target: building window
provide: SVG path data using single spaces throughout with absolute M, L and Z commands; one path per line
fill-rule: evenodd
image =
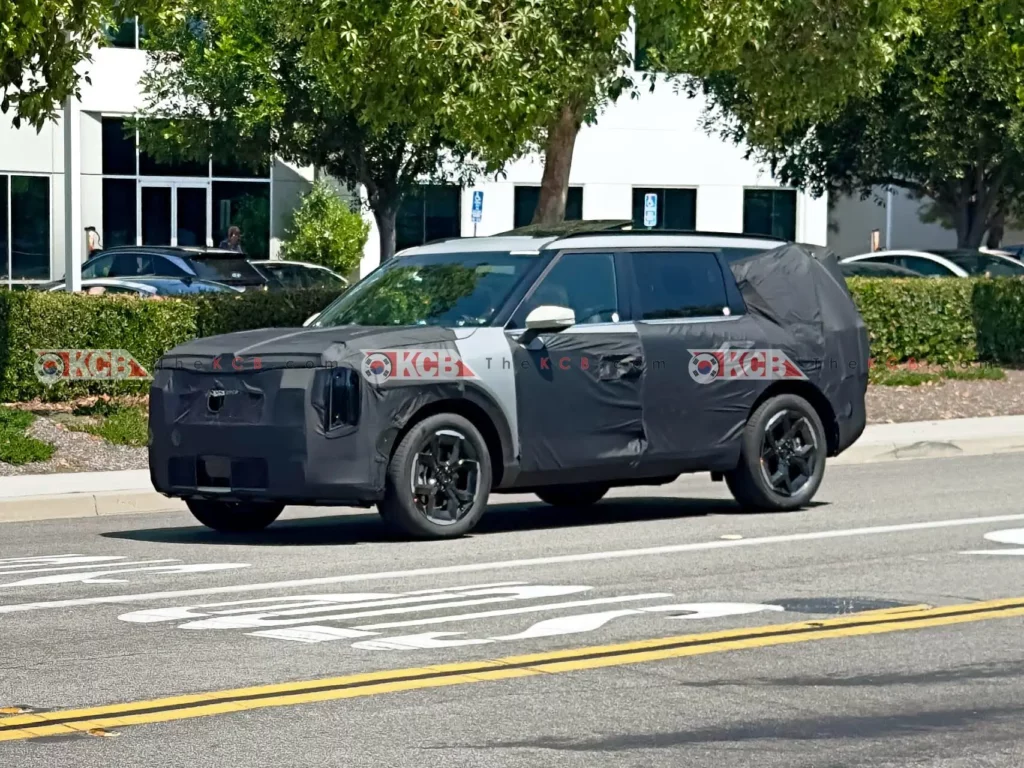
M 142 47 L 141 43 L 146 39 L 145 26 L 139 23 L 137 17 L 123 22 L 119 25 L 112 25 L 107 27 L 106 34 L 108 44 L 118 48 L 137 49 Z
M 651 194 L 657 195 L 657 221 L 653 228 L 683 231 L 696 231 L 696 212 L 697 194 L 695 189 L 676 189 L 634 188 L 632 194 L 632 218 L 634 228 L 645 228 L 644 219 L 644 207 L 646 195 Z
M 461 236 L 461 188 L 453 185 L 422 185 L 406 193 L 399 208 L 396 224 L 396 252 L 436 240 Z
M 45 176 L 0 175 L 0 254 L 4 262 L 0 266 L 0 276 L 9 280 L 47 280 L 50 274 L 50 178 Z
M 516 186 L 514 192 L 514 227 L 518 228 L 530 225 L 534 217 L 540 195 L 540 186 Z M 568 189 L 565 214 L 565 221 L 583 220 L 583 186 L 573 186 Z
M 230 226 L 241 227 L 243 251 L 252 258 L 268 258 L 270 250 L 270 164 L 254 170 L 215 157 L 203 162 L 182 161 L 160 162 L 139 149 L 135 133 L 125 130 L 126 118 L 104 116 L 102 123 L 103 218 L 101 235 L 104 246 L 137 245 L 215 246 L 225 239 Z
M 762 189 L 749 189 L 744 192 L 744 217 L 743 233 L 748 234 L 765 235 L 792 241 L 796 239 L 796 190 Z

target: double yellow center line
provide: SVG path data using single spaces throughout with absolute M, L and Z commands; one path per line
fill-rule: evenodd
M 714 632 L 481 661 L 385 671 L 314 680 L 237 689 L 81 709 L 25 714 L 0 718 L 0 741 L 18 740 L 217 715 L 248 710 L 310 703 L 469 683 L 509 679 L 630 664 L 722 652 L 820 640 L 895 632 L 1002 618 L 1024 617 L 1024 597 L 935 608 L 916 606 L 863 613 L 842 618 Z

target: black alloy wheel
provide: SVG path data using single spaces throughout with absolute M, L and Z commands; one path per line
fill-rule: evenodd
M 410 481 L 415 504 L 422 515 L 432 523 L 446 526 L 461 522 L 473 508 L 479 491 L 480 462 L 474 446 L 463 433 L 449 429 L 440 429 L 431 434 L 415 456 Z
M 782 496 L 791 497 L 799 492 L 814 476 L 819 446 L 814 429 L 806 416 L 798 412 L 786 409 L 778 412 L 768 420 L 764 428 L 760 462 L 763 478 L 774 492 Z

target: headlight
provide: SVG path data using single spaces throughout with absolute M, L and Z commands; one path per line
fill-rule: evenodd
M 360 412 L 360 376 L 355 369 L 340 367 L 331 371 L 328 385 L 327 402 L 328 400 L 327 417 L 328 422 L 326 426 L 328 431 L 343 426 L 353 426 L 358 423 Z

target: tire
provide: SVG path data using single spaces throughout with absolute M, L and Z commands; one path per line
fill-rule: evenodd
M 790 511 L 804 507 L 813 499 L 823 479 L 827 454 L 826 435 L 820 418 L 811 404 L 799 396 L 786 394 L 771 398 L 758 407 L 746 424 L 741 437 L 741 458 L 736 470 L 725 473 L 725 480 L 736 501 L 747 511 Z M 771 425 L 776 436 L 786 423 L 786 418 L 792 418 L 789 424 L 800 422 L 799 435 L 792 445 L 783 445 L 777 455 L 772 448 L 767 448 L 767 457 L 762 470 L 762 450 L 767 447 L 766 429 Z M 791 476 L 795 474 L 806 475 L 806 481 L 786 491 L 773 485 L 767 474 L 784 477 L 783 472 Z M 809 444 L 813 448 L 802 458 L 813 458 L 813 466 L 800 467 L 799 455 Z M 789 464 L 782 464 L 778 457 L 790 456 Z
M 456 414 L 444 413 L 429 417 L 412 427 L 400 442 L 392 457 L 387 470 L 384 499 L 378 503 L 378 511 L 389 526 L 406 535 L 419 539 L 459 538 L 474 528 L 486 509 L 492 481 L 491 457 L 484 438 L 470 421 Z M 456 439 L 453 435 L 460 435 L 459 464 L 447 463 L 444 455 L 434 456 L 435 466 L 445 466 L 448 476 L 456 479 L 448 484 L 464 503 L 454 510 L 450 507 L 444 512 L 452 518 L 443 520 L 440 510 L 433 514 L 429 511 L 431 496 L 414 493 L 414 481 L 419 481 L 421 489 L 430 481 L 427 475 L 435 473 L 433 489 L 444 488 L 447 481 L 439 470 L 432 470 L 430 460 L 424 457 L 436 450 L 435 438 L 440 440 L 443 455 Z M 458 503 L 436 489 L 434 500 Z M 471 492 L 468 478 L 475 470 L 475 482 Z
M 280 515 L 284 508 L 283 504 L 264 502 L 226 502 L 210 500 L 187 500 L 186 504 L 193 515 L 200 523 L 214 530 L 225 533 L 243 533 L 260 531 L 272 524 Z
M 555 486 L 537 491 L 536 495 L 544 502 L 555 507 L 567 509 L 580 509 L 592 506 L 601 500 L 609 490 L 609 485 L 577 485 Z

